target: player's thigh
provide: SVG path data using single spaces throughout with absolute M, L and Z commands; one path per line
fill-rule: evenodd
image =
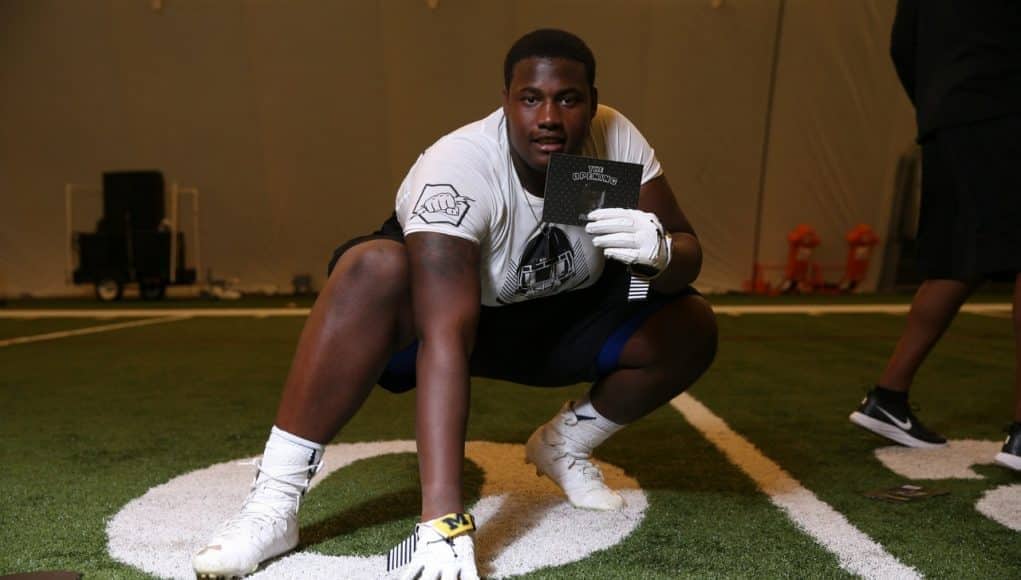
M 699 294 L 690 294 L 675 298 L 651 314 L 629 338 L 621 351 L 619 365 L 625 368 L 640 368 L 652 366 L 670 366 L 689 371 L 691 367 L 708 368 L 717 353 L 718 331 L 715 316 L 708 302 Z
M 410 342 L 413 337 L 413 326 L 410 291 L 410 271 L 406 249 L 401 240 L 383 237 L 368 237 L 346 248 L 333 263 L 327 284 L 320 294 L 319 300 L 326 300 L 332 307 L 359 310 L 366 316 L 383 323 L 390 320 L 398 325 L 398 348 Z
M 482 307 L 476 341 L 472 359 L 472 375 L 537 386 L 564 386 L 598 379 L 597 359 L 606 339 L 630 314 L 625 308 L 605 308 L 606 290 L 611 280 L 601 279 L 595 286 L 562 294 L 499 307 Z M 626 299 L 626 293 L 618 291 L 621 303 Z

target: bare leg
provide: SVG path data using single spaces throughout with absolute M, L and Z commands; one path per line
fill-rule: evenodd
M 410 342 L 413 337 L 406 251 L 400 243 L 389 240 L 375 240 L 354 246 L 342 256 L 317 300 L 303 330 L 283 392 L 275 423 L 279 428 L 311 441 L 327 443 L 351 418 L 364 402 L 393 352 Z
M 1013 321 L 1015 344 L 1015 358 L 1016 362 L 1015 373 L 1015 393 L 1016 393 L 1014 414 L 1013 418 L 1015 422 L 1021 422 L 1021 273 L 1016 275 L 1013 301 Z
M 588 460 L 592 450 L 625 425 L 639 419 L 667 402 L 685 390 L 706 371 L 714 358 L 717 346 L 717 331 L 715 318 L 707 302 L 699 296 L 687 296 L 676 300 L 652 315 L 626 342 L 620 356 L 620 368 L 601 379 L 592 387 L 587 400 L 569 402 L 554 418 L 535 431 L 526 444 L 526 460 L 535 465 L 538 473 L 546 475 L 560 487 L 573 505 L 586 509 L 615 510 L 625 505 L 623 497 L 606 485 L 598 468 Z
M 906 329 L 900 338 L 890 359 L 878 383 L 887 389 L 904 392 L 909 389 L 918 370 L 930 352 L 953 320 L 963 303 L 979 285 L 979 281 L 968 282 L 944 279 L 934 279 L 923 282 L 914 296 L 908 317 Z
M 298 512 L 300 501 L 321 461 L 323 447 L 362 405 L 393 351 L 411 339 L 411 313 L 406 252 L 402 244 L 389 240 L 374 240 L 351 247 L 338 262 L 303 329 L 275 421 L 277 429 L 272 430 L 257 469 L 256 480 L 239 513 L 218 530 L 208 544 L 192 559 L 196 575 L 203 578 L 230 578 L 244 576 L 256 570 L 265 561 L 292 550 L 299 542 Z
M 619 369 L 608 375 L 594 385 L 590 393 L 591 402 L 598 412 L 615 423 L 624 424 L 636 421 L 669 401 L 692 385 L 711 365 L 717 349 L 717 329 L 714 314 L 706 301 L 700 296 L 689 296 L 673 302 L 651 316 L 627 342 L 621 354 Z

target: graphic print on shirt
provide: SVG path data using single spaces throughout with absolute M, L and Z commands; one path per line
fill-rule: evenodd
M 556 294 L 584 283 L 589 278 L 589 266 L 584 257 L 580 240 L 575 241 L 573 246 L 565 231 L 553 225 L 544 222 L 527 243 L 519 260 L 511 261 L 508 275 L 497 298 L 500 303 L 505 304 Z
M 417 219 L 424 223 L 431 224 L 438 224 L 442 223 L 459 226 L 470 209 L 472 204 L 475 200 L 459 194 L 451 184 L 425 184 L 412 213 L 412 219 Z

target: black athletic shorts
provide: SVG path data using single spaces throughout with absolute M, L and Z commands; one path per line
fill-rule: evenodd
M 1021 268 L 1021 116 L 1011 116 L 955 127 L 941 129 L 923 143 L 922 197 L 918 236 L 918 260 L 921 271 L 926 279 L 970 280 L 979 277 L 1013 277 Z
M 499 307 L 482 306 L 470 365 L 472 376 L 498 379 L 534 386 L 562 386 L 594 381 L 617 368 L 620 354 L 626 342 L 649 316 L 671 301 L 698 293 L 691 287 L 672 295 L 661 294 L 651 290 L 646 300 L 628 301 L 629 275 L 623 265 L 607 260 L 603 274 L 594 285 L 583 289 Z M 391 392 L 403 392 L 414 388 L 418 341 L 392 356 L 378 383 Z M 330 272 L 345 250 L 372 239 L 391 239 L 403 243 L 403 233 L 394 215 L 375 232 L 367 236 L 357 237 L 337 248 L 329 265 Z

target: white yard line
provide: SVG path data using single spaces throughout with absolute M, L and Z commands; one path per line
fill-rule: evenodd
M 99 309 L 85 310 L 63 309 L 0 309 L 0 319 L 75 318 L 86 318 L 101 319 L 178 316 L 191 317 L 303 317 L 309 314 L 310 308 L 206 308 L 202 309 Z M 806 314 L 811 315 L 834 314 L 905 314 L 909 311 L 910 304 L 854 304 L 840 305 L 789 304 L 777 305 L 714 306 L 716 314 L 741 315 L 764 314 Z M 963 305 L 961 312 L 992 315 L 1011 312 L 1011 303 L 975 303 Z
M 67 309 L 31 310 L 33 309 L 8 310 L 0 309 L 0 319 L 83 318 L 101 319 L 167 317 L 260 317 L 307 316 L 310 312 L 310 308 L 210 308 L 206 309 L 123 309 L 109 310 L 99 309 L 89 310 Z
M 5 347 L 15 345 L 63 338 L 105 332 L 127 328 L 143 326 L 187 319 L 187 316 L 171 316 L 159 318 L 140 320 L 103 325 L 65 331 L 61 331 L 43 334 L 26 336 L 0 340 L 0 347 Z
M 776 463 L 767 457 L 746 439 L 734 431 L 719 417 L 690 395 L 682 394 L 670 402 L 676 409 L 735 465 L 748 475 L 770 499 L 772 503 L 781 508 L 796 525 L 837 557 L 841 567 L 852 574 L 871 579 L 908 579 L 923 578 L 918 571 L 901 563 L 881 546 L 855 527 L 841 514 L 817 497 Z

